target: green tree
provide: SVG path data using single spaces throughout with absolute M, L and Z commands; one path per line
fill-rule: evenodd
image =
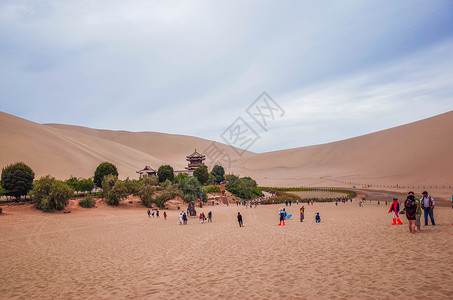
M 55 210 L 61 210 L 65 208 L 68 204 L 70 199 L 73 195 L 74 191 L 65 183 L 57 180 L 49 175 L 47 175 L 34 182 L 32 191 L 30 193 L 33 202 L 36 208 L 42 210 L 46 212 L 51 212 Z
M 114 164 L 107 162 L 102 162 L 96 169 L 94 174 L 94 178 L 93 180 L 97 187 L 101 187 L 102 186 L 103 178 L 108 175 L 113 175 L 117 177 L 118 177 L 118 172 L 116 167 Z
M 233 174 L 229 174 L 225 176 L 224 176 L 226 181 L 228 181 L 230 183 L 234 182 L 235 180 L 239 179 L 239 177 Z
M 194 170 L 193 176 L 197 178 L 197 179 L 202 185 L 206 184 L 209 179 L 209 175 L 207 167 L 204 165 L 199 167 Z
M 82 179 L 84 178 L 80 179 L 79 178 L 76 190 L 82 192 L 90 193 L 94 188 L 94 183 L 92 179 Z
M 159 181 L 160 182 L 164 182 L 167 180 L 171 181 L 172 183 L 174 180 L 174 172 L 173 168 L 169 165 L 163 165 L 158 168 L 158 170 L 157 174 Z
M 178 187 L 182 192 L 184 196 L 183 199 L 187 202 L 194 201 L 199 195 L 202 191 L 202 186 L 199 182 L 195 177 L 187 177 L 178 184 Z
M 79 181 L 78 178 L 74 177 L 72 177 L 64 181 L 65 183 L 75 191 L 78 191 L 78 185 Z
M 14 196 L 16 200 L 20 200 L 20 196 L 25 196 L 33 187 L 33 182 L 35 174 L 31 168 L 23 162 L 18 162 L 20 163 L 11 164 L 4 168 L 2 170 L 1 178 L 0 183 L 3 188 L 8 191 L 8 195 Z
M 216 182 L 217 183 L 222 182 L 224 179 L 225 172 L 223 167 L 219 165 L 215 165 L 212 170 L 211 173 L 213 176 Z
M 138 196 L 146 207 L 151 207 L 153 203 L 156 203 L 154 196 L 157 189 L 156 186 L 158 184 L 157 180 L 158 181 L 156 176 L 149 176 L 151 177 L 146 177 L 142 179 L 139 183 L 138 188 Z
M 178 184 L 179 185 L 182 181 L 188 179 L 186 178 L 190 178 L 189 177 L 187 173 L 178 173 L 175 177 L 174 179 L 176 184 Z
M 0 196 L 6 195 L 8 192 L 6 189 L 4 189 L 0 184 Z
M 103 194 L 107 204 L 114 206 L 118 206 L 120 201 L 128 196 L 127 189 L 125 185 L 122 181 L 117 179 L 117 177 L 111 174 L 104 177 L 102 184 Z

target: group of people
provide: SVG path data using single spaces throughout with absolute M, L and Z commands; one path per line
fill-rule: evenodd
M 147 211 L 147 214 L 150 219 L 151 215 L 152 215 L 153 219 L 154 218 L 155 214 L 157 218 L 161 217 L 159 215 L 159 211 L 158 209 L 154 210 L 153 208 L 152 212 L 149 208 Z M 167 214 L 164 210 L 163 216 L 166 221 L 167 218 Z
M 203 211 L 199 216 L 200 224 L 202 224 L 207 220 L 208 222 L 212 222 L 212 214 L 211 210 L 208 214 L 208 218 L 206 218 L 206 217 Z
M 410 191 L 404 203 L 404 209 L 400 212 L 400 206 L 397 197 L 394 197 L 388 213 L 393 213 L 393 221 L 392 225 L 401 225 L 403 224 L 399 217 L 399 214 L 405 213 L 408 223 L 410 233 L 414 234 L 416 231 L 421 231 L 421 217 L 423 213 L 425 226 L 428 226 L 428 217 L 430 220 L 432 225 L 435 226 L 434 213 L 435 202 L 433 197 L 429 196 L 428 192 L 424 191 L 421 198 L 415 196 L 414 192 Z

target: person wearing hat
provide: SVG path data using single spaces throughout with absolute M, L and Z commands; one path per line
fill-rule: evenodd
M 425 191 L 422 193 L 423 197 L 420 200 L 422 207 L 422 208 L 424 212 L 425 226 L 428 226 L 428 216 L 430 217 L 432 225 L 436 225 L 435 224 L 433 213 L 435 203 L 433 198 L 430 196 L 429 196 L 427 191 Z
M 398 198 L 396 197 L 394 197 L 388 213 L 393 212 L 393 221 L 392 225 L 396 225 L 397 221 L 399 226 L 403 224 L 400 219 L 399 216 L 399 205 Z

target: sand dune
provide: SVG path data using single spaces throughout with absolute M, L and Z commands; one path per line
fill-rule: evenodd
M 418 185 L 447 186 L 453 183 L 453 121 L 453 111 L 438 116 L 398 127 L 342 141 L 326 144 L 266 153 L 238 160 L 234 165 L 236 170 L 242 174 L 248 174 L 255 177 L 265 183 L 281 185 L 312 185 L 327 186 L 338 185 L 343 186 L 351 182 L 360 184 L 403 185 Z
M 13 162 L 22 161 L 30 165 L 38 177 L 49 174 L 62 179 L 72 176 L 81 177 L 90 177 L 99 163 L 103 161 L 109 161 L 117 165 L 121 177 L 137 178 L 136 171 L 147 165 L 156 168 L 163 164 L 170 164 L 176 169 L 182 169 L 188 164 L 184 159 L 196 149 L 201 152 L 209 146 L 212 142 L 208 140 L 187 136 L 145 132 L 141 133 L 136 133 L 121 131 L 96 130 L 82 127 L 61 125 L 42 125 L 0 112 L 0 169 Z M 228 146 L 216 143 L 223 151 L 235 151 Z M 253 155 L 249 151 L 246 155 Z
M 453 115 L 453 111 L 438 116 L 402 126 L 342 141 L 326 144 L 259 154 L 247 152 L 244 157 L 234 162 L 227 171 L 254 177 L 261 185 L 284 186 L 351 186 L 355 185 L 376 187 L 390 189 L 405 186 L 417 187 L 421 189 L 425 186 L 449 189 L 453 182 Z M 49 173 L 60 178 L 75 176 L 90 177 L 99 162 L 107 160 L 117 164 L 121 177 L 136 177 L 135 171 L 147 164 L 156 168 L 162 164 L 171 164 L 176 170 L 186 166 L 185 156 L 193 152 L 196 147 L 201 153 L 213 142 L 188 136 L 166 134 L 151 132 L 137 132 L 99 130 L 82 127 L 56 124 L 39 124 L 0 112 L 0 168 L 14 161 L 23 161 L 29 164 L 39 176 Z M 230 154 L 233 150 L 229 146 L 216 143 L 217 147 Z M 451 192 L 445 190 L 446 196 Z

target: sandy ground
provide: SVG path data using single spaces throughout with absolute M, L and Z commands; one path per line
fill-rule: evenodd
M 391 216 L 387 214 L 388 206 L 366 203 L 362 209 L 355 202 L 336 206 L 332 203 L 316 204 L 307 208 L 305 222 L 299 223 L 297 205 L 287 208 L 295 216 L 283 227 L 278 226 L 277 205 L 252 208 L 229 206 L 205 207 L 203 211 L 213 210 L 213 223 L 199 224 L 198 220 L 191 218 L 187 226 L 177 226 L 177 211 L 169 211 L 168 220 L 147 217 L 144 208 L 99 208 L 78 210 L 69 214 L 53 213 L 42 213 L 26 206 L 4 208 L 5 214 L 0 216 L 0 277 L 0 294 L 3 299 L 227 299 L 235 298 L 258 299 L 407 299 L 412 298 L 451 299 L 453 294 L 453 245 L 452 234 L 453 210 L 449 208 L 437 208 L 435 212 L 437 226 L 422 227 L 423 232 L 409 235 L 405 217 L 403 226 L 391 226 Z M 235 218 L 238 211 L 243 214 L 245 227 L 240 229 Z M 314 224 L 314 212 L 320 212 L 323 219 L 322 224 Z

